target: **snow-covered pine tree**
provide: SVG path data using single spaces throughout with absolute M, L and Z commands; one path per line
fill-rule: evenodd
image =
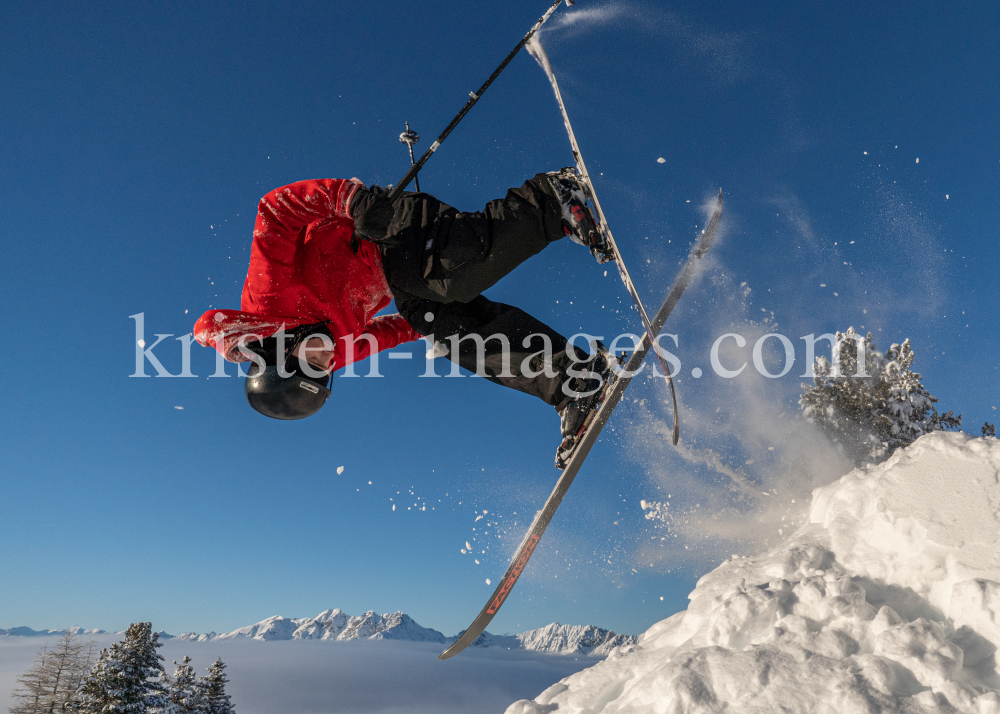
M 209 669 L 207 675 L 199 679 L 198 685 L 202 692 L 202 697 L 206 704 L 205 714 L 235 714 L 235 710 L 232 704 L 230 695 L 226 694 L 225 689 L 228 679 L 224 671 L 226 667 L 221 658 L 217 659 Z
M 158 679 L 163 676 L 162 657 L 156 651 L 161 645 L 158 633 L 152 632 L 150 622 L 130 624 L 123 640 L 102 651 L 94 668 L 79 688 L 73 710 L 85 714 L 105 714 L 110 711 L 119 714 L 158 714 L 163 712 L 168 703 L 163 684 Z
M 952 410 L 940 415 L 934 405 L 939 401 L 924 388 L 920 374 L 910 370 L 915 355 L 908 338 L 900 345 L 894 343 L 884 355 L 877 350 L 870 333 L 863 339 L 851 326 L 845 333 L 836 332 L 831 361 L 823 357 L 816 358 L 813 385 L 804 384 L 799 403 L 806 419 L 816 424 L 859 466 L 865 463 L 882 461 L 899 447 L 908 445 L 924 434 L 938 430 L 959 428 L 962 416 L 955 417 Z M 859 373 L 858 344 L 863 345 L 864 363 Z
M 189 656 L 184 656 L 180 665 L 174 660 L 175 670 L 172 677 L 166 676 L 163 679 L 166 689 L 167 696 L 171 704 L 170 714 L 208 714 L 208 706 L 194 669 L 190 664 L 191 660 Z
M 49 714 L 66 711 L 80 684 L 93 664 L 95 644 L 91 641 L 83 643 L 73 630 L 68 630 L 51 649 L 44 647 L 38 656 L 32 669 L 18 678 L 19 687 L 11 694 L 15 702 L 9 710 L 11 714 Z
M 982 435 L 984 437 L 996 437 L 996 429 L 995 425 L 985 421 L 981 429 Z

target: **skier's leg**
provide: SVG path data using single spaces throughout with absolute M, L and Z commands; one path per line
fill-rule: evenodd
M 510 189 L 504 198 L 490 201 L 482 211 L 462 213 L 427 194 L 408 194 L 398 203 L 393 224 L 400 227 L 393 236 L 398 244 L 384 248 L 384 267 L 390 284 L 412 295 L 442 302 L 469 302 L 525 261 L 553 242 L 564 237 L 562 208 L 551 182 L 545 174 L 538 174 L 520 187 Z
M 458 302 L 443 303 L 408 295 L 396 290 L 394 294 L 398 311 L 416 331 L 424 335 L 433 335 L 435 342 L 451 349 L 457 343 L 457 357 L 451 353 L 448 357 L 467 370 L 484 376 L 494 382 L 538 397 L 558 410 L 570 402 L 571 398 L 562 388 L 568 377 L 565 369 L 572 364 L 568 351 L 566 338 L 520 309 L 479 296 L 466 303 Z M 547 368 L 544 363 L 546 342 L 550 345 L 551 363 Z

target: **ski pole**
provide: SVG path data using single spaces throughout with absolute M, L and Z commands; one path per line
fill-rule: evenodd
M 406 129 L 399 137 L 400 142 L 407 144 L 411 161 L 411 168 L 415 163 L 413 149 L 413 145 L 419 141 L 419 135 L 410 129 L 408 122 L 406 122 Z M 414 175 L 414 181 L 417 192 L 420 192 L 419 181 L 418 177 Z
M 422 156 L 396 185 L 389 194 L 389 201 L 395 201 L 400 197 L 408 184 L 413 180 L 424 164 L 475 104 L 492 83 L 506 67 L 513 58 L 547 20 L 563 0 L 556 0 L 534 25 L 490 76 L 477 92 L 470 92 L 470 98 L 461 110 L 453 119 Z M 567 4 L 573 4 L 572 0 L 567 0 Z

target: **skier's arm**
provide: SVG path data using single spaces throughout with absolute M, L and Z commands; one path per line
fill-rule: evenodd
M 370 356 L 374 352 L 379 352 L 422 337 L 406 321 L 400 314 L 392 314 L 374 318 L 366 327 L 363 334 L 353 338 L 353 362 L 359 362 Z M 334 371 L 348 365 L 348 350 L 343 349 L 346 345 L 338 345 L 333 364 Z M 365 336 L 370 335 L 374 338 L 377 349 L 372 350 L 371 340 Z M 340 340 L 352 340 L 351 335 Z
M 295 253 L 307 227 L 314 222 L 337 217 L 351 219 L 350 203 L 355 193 L 363 184 L 358 180 L 323 179 L 301 181 L 273 190 L 260 200 L 255 227 L 247 283 L 250 293 L 255 296 L 278 293 L 288 285 L 294 272 Z

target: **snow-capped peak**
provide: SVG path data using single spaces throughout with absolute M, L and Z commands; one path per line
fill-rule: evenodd
M 279 616 L 270 617 L 260 622 L 223 634 L 199 635 L 195 633 L 184 633 L 178 639 L 206 641 L 244 638 L 258 640 L 288 640 L 311 639 L 333 640 L 382 639 L 424 641 L 444 643 L 446 638 L 438 631 L 422 627 L 406 614 L 401 612 L 380 615 L 371 610 L 360 616 L 348 616 L 339 609 L 328 609 L 313 618 L 297 618 L 291 619 Z
M 561 625 L 557 623 L 552 623 L 544 627 L 512 635 L 493 635 L 488 632 L 482 633 L 473 643 L 472 647 L 499 647 L 551 653 L 604 656 L 616 647 L 635 644 L 638 638 L 632 635 L 621 635 L 609 630 L 591 625 Z M 457 640 L 464 632 L 461 632 L 449 641 Z

